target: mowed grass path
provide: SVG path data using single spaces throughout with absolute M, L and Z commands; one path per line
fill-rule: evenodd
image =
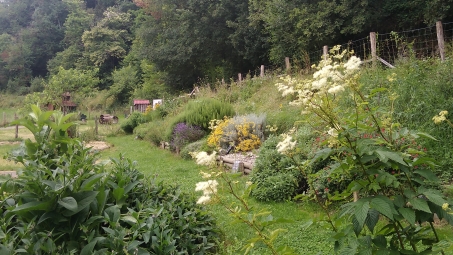
M 194 190 L 197 182 L 203 181 L 199 170 L 210 171 L 204 167 L 198 166 L 193 160 L 184 160 L 168 151 L 156 147 L 145 141 L 135 140 L 133 136 L 107 137 L 108 142 L 115 146 L 101 153 L 102 159 L 106 159 L 110 157 L 117 158 L 121 152 L 124 157 L 137 161 L 137 169 L 150 176 L 156 175 L 157 179 L 169 184 L 175 184 L 180 186 L 182 190 L 192 194 L 195 199 L 202 194 Z M 326 241 L 330 235 L 330 231 L 327 225 L 313 226 L 307 229 L 302 226 L 312 217 L 320 216 L 316 205 L 305 203 L 286 202 L 280 203 L 261 203 L 250 199 L 250 204 L 256 212 L 264 210 L 270 211 L 275 218 L 284 218 L 294 221 L 290 223 L 277 225 L 271 229 L 279 228 L 286 229 L 286 232 L 281 234 L 276 243 L 278 245 L 284 244 L 292 248 L 299 254 L 333 254 L 333 243 Z M 219 203 L 213 203 L 205 207 L 217 220 L 219 226 L 225 236 L 225 242 L 223 246 L 222 254 L 244 254 L 240 250 L 247 240 L 253 237 L 253 232 L 242 223 L 233 223 L 233 219 Z M 220 187 L 219 195 L 226 204 L 235 203 L 234 199 Z M 270 254 L 264 249 L 258 249 L 250 254 Z M 246 177 L 235 177 L 239 183 L 243 183 L 249 179 Z

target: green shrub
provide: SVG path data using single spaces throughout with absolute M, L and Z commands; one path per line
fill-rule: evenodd
M 277 152 L 276 146 L 280 140 L 280 137 L 271 135 L 262 145 L 251 176 L 251 180 L 256 186 L 252 191 L 252 196 L 261 201 L 283 201 L 291 198 L 295 195 L 301 193 L 307 189 L 307 183 L 301 172 L 296 169 L 289 169 L 293 164 L 290 158 Z M 303 152 L 298 155 L 304 157 Z
M 168 121 L 162 119 L 160 120 L 155 120 L 151 122 L 141 124 L 134 129 L 134 133 L 138 139 L 143 139 L 152 143 L 155 145 L 159 146 L 162 141 L 166 141 L 166 132 L 168 128 Z
M 22 120 L 18 122 L 26 127 L 34 134 L 36 142 L 27 139 L 21 148 L 9 156 L 23 165 L 23 170 L 16 180 L 4 177 L 0 183 L 0 228 L 2 239 L 0 246 L 0 254 L 14 254 L 18 253 L 35 254 L 202 254 L 214 252 L 218 232 L 213 219 L 195 202 L 195 198 L 181 192 L 177 187 L 156 183 L 154 179 L 147 179 L 135 168 L 135 164 L 128 159 L 114 160 L 111 168 L 106 169 L 103 165 L 95 164 L 96 155 L 85 148 L 79 140 L 69 138 L 65 132 L 69 124 L 64 123 L 66 118 L 55 117 L 61 121 L 52 124 L 49 118 L 51 114 L 38 112 L 34 107 L 37 124 L 30 120 Z
M 278 128 L 276 132 L 279 134 L 284 133 L 288 131 L 295 126 L 295 123 L 301 119 L 300 112 L 300 110 L 291 106 L 285 106 L 285 110 L 283 111 L 277 111 L 267 115 L 267 123 L 271 125 L 274 125 Z
M 133 112 L 128 118 L 121 126 L 121 130 L 122 128 L 124 132 L 128 134 L 132 134 L 133 132 L 135 127 L 136 127 L 140 124 L 145 123 L 145 119 L 144 114 L 137 112 Z
M 209 122 L 214 119 L 222 119 L 226 116 L 228 117 L 234 115 L 234 110 L 231 104 L 227 103 L 211 98 L 202 98 L 189 101 L 186 107 L 181 114 L 177 117 L 173 123 L 172 128 L 178 123 L 183 122 L 190 125 L 196 125 L 201 127 L 205 130 L 209 130 Z
M 393 109 L 388 109 L 389 112 L 393 111 L 393 122 L 399 123 L 403 126 L 416 130 L 428 133 L 438 139 L 438 141 L 432 140 L 425 141 L 420 145 L 426 149 L 429 154 L 439 162 L 440 167 L 435 170 L 436 174 L 445 182 L 451 181 L 453 174 L 453 155 L 451 152 L 451 142 L 453 139 L 453 129 L 444 123 L 437 126 L 431 118 L 443 110 L 453 113 L 453 106 L 452 102 L 453 94 L 453 74 L 451 71 L 453 67 L 453 59 L 446 59 L 443 63 L 436 59 L 426 59 L 422 60 L 410 59 L 405 61 L 398 61 L 396 69 L 386 69 L 366 70 L 361 74 L 360 81 L 365 87 L 369 87 L 373 84 L 379 84 L 379 88 L 385 88 L 389 90 L 390 94 L 397 95 L 397 99 L 393 102 L 388 102 L 386 97 L 377 96 L 374 100 L 379 100 L 379 105 L 392 105 Z
M 180 155 L 182 158 L 190 160 L 192 157 L 189 153 L 198 151 L 205 151 L 208 153 L 212 153 L 212 148 L 210 148 L 207 144 L 207 139 L 203 139 L 190 143 L 183 147 L 181 151 L 180 150 Z

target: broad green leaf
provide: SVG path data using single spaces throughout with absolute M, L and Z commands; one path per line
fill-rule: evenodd
M 393 216 L 392 209 L 389 203 L 382 197 L 377 197 L 372 199 L 370 204 L 372 208 L 376 209 L 378 211 L 382 214 L 389 218 L 389 219 L 393 220 Z
M 121 188 L 119 187 L 114 189 L 112 195 L 113 193 L 113 196 L 117 202 L 121 200 L 123 198 L 124 192 L 124 188 Z
M 89 255 L 93 254 L 93 250 L 97 242 L 97 241 L 95 238 L 94 240 L 87 244 L 81 251 L 80 255 Z
M 133 182 L 128 184 L 124 189 L 124 193 L 126 194 L 133 188 L 138 184 L 140 183 L 139 181 L 135 181 Z
M 413 198 L 409 200 L 410 204 L 412 205 L 414 209 L 422 211 L 429 213 L 431 213 L 431 211 L 428 205 L 426 200 L 419 198 Z
M 374 229 L 376 225 L 379 220 L 380 212 L 372 208 L 368 211 L 368 214 L 365 222 L 365 224 L 371 232 L 374 232 Z
M 393 202 L 397 207 L 404 207 L 406 203 L 405 202 L 404 197 L 402 195 L 398 195 L 394 197 Z
M 370 210 L 370 205 L 369 201 L 363 200 L 358 200 L 355 204 L 354 215 L 357 220 L 358 225 L 359 224 L 360 232 L 363 227 L 365 221 L 368 214 L 369 208 Z
M 443 197 L 441 193 L 439 191 L 430 189 L 424 190 L 420 189 L 419 191 L 424 195 L 433 203 L 437 205 L 442 206 L 446 201 Z
M 434 137 L 426 133 L 422 132 L 417 132 L 416 135 L 418 135 L 418 136 L 430 139 L 437 141 L 439 140 Z
M 418 169 L 413 172 L 417 174 L 418 174 L 423 177 L 430 181 L 435 181 L 435 182 L 439 181 L 438 177 L 429 169 Z
M 91 190 L 94 184 L 98 182 L 105 174 L 101 173 L 100 174 L 96 174 L 83 181 L 83 182 L 80 187 L 80 190 Z
M 398 210 L 403 217 L 412 225 L 415 225 L 416 215 L 415 216 L 415 211 L 410 208 L 399 208 Z
M 6 235 L 3 231 L 3 230 L 0 229 L 0 239 L 2 239 L 6 237 Z
M 105 217 L 111 222 L 117 222 L 119 220 L 120 216 L 120 209 L 116 206 L 111 206 L 107 208 L 104 213 Z
M 80 192 L 73 195 L 75 198 L 77 202 L 77 209 L 69 212 L 64 212 L 64 215 L 67 216 L 71 216 L 81 211 L 87 207 L 93 202 L 96 201 L 96 197 L 99 192 L 97 191 L 90 191 L 86 192 Z
M 406 161 L 405 163 L 403 157 L 397 153 L 396 152 L 380 150 L 379 150 L 374 151 L 378 154 L 378 156 L 382 162 L 386 163 L 389 159 L 402 165 L 407 166 L 407 165 Z
M 12 210 L 12 212 L 21 212 L 26 211 L 41 210 L 45 210 L 49 209 L 50 201 L 45 202 L 39 201 L 34 201 L 32 202 L 26 203 L 19 206 Z
M 377 235 L 372 241 L 374 245 L 378 246 L 376 247 L 386 248 L 387 246 L 387 240 L 384 235 Z
M 72 197 L 65 197 L 58 201 L 59 204 L 67 209 L 71 211 L 76 211 L 78 206 L 77 201 Z
M 131 226 L 137 223 L 138 222 L 137 219 L 129 215 L 128 215 L 121 217 L 121 220 L 125 222 L 130 224 Z

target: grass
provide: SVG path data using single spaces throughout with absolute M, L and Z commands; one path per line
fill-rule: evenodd
M 107 137 L 106 141 L 114 145 L 112 148 L 101 153 L 101 159 L 107 159 L 110 157 L 118 157 L 121 152 L 124 156 L 137 162 L 137 168 L 147 175 L 151 176 L 155 175 L 160 180 L 166 183 L 179 185 L 183 191 L 187 192 L 195 197 L 202 194 L 195 191 L 195 184 L 203 180 L 199 174 L 200 170 L 208 171 L 205 167 L 197 165 L 194 161 L 181 159 L 180 157 L 168 151 L 156 147 L 147 142 L 140 140 L 136 140 L 131 136 L 121 136 L 117 137 Z M 271 211 L 273 216 L 277 218 L 289 218 L 294 223 L 278 225 L 274 227 L 286 229 L 287 232 L 283 233 L 276 242 L 276 245 L 287 245 L 298 252 L 296 254 L 331 254 L 333 251 L 333 245 L 327 241 L 330 234 L 328 227 L 320 226 L 304 229 L 303 225 L 316 214 L 317 209 L 316 205 L 305 203 L 286 202 L 282 203 L 260 203 L 250 198 L 250 204 L 256 212 L 263 210 Z M 217 203 L 208 205 L 205 208 L 217 218 L 220 227 L 225 236 L 225 241 L 222 254 L 234 254 L 243 253 L 239 251 L 248 239 L 254 236 L 253 232 L 243 224 L 239 223 L 233 223 L 233 218 L 229 215 L 224 207 Z M 235 202 L 234 198 L 219 187 L 219 196 L 229 204 Z M 250 254 L 268 254 L 266 250 L 262 249 L 258 249 Z M 243 183 L 249 179 L 246 177 L 236 177 L 236 180 Z
M 137 162 L 137 168 L 144 173 L 168 184 L 175 184 L 180 186 L 182 190 L 196 197 L 202 195 L 194 190 L 196 182 L 204 181 L 198 171 L 209 171 L 204 167 L 197 165 L 191 160 L 185 160 L 169 151 L 158 148 L 146 141 L 134 139 L 130 134 L 126 136 L 109 137 L 105 140 L 115 146 L 101 153 L 101 159 L 107 159 L 111 157 L 119 157 L 119 153 Z M 271 229 L 282 228 L 286 231 L 279 236 L 275 243 L 276 246 L 285 245 L 295 250 L 296 254 L 333 254 L 333 243 L 328 240 L 332 233 L 328 225 L 321 223 L 305 228 L 304 224 L 312 219 L 323 217 L 317 205 L 310 202 L 300 202 L 288 201 L 280 203 L 264 203 L 249 199 L 249 204 L 255 212 L 264 211 L 270 211 L 274 218 L 284 218 L 293 221 L 289 223 L 272 226 Z M 217 203 L 206 205 L 206 209 L 216 218 L 224 237 L 219 254 L 240 254 L 244 252 L 242 248 L 248 240 L 254 237 L 253 231 L 242 223 L 234 222 L 234 219 L 221 204 Z M 452 226 L 441 224 L 437 226 L 440 239 L 448 239 L 453 238 Z M 225 204 L 234 206 L 237 202 L 220 184 L 218 195 Z M 249 254 L 255 255 L 270 254 L 266 249 L 258 247 Z M 241 177 L 233 176 L 234 181 L 238 181 L 241 186 L 249 179 L 245 176 Z
M 23 140 L 28 139 L 28 138 L 33 139 L 33 134 L 26 129 L 22 127 L 19 127 L 18 132 L 18 137 L 16 140 L 15 135 L 16 130 L 15 127 L 7 127 L 5 128 L 0 128 L 0 141 L 8 141 L 10 142 L 15 141 L 19 141 Z
M 4 171 L 17 170 L 20 168 L 20 165 L 16 164 L 15 163 L 4 158 L 7 154 L 7 153 L 11 151 L 19 146 L 18 144 L 1 144 L 0 147 L 0 171 Z

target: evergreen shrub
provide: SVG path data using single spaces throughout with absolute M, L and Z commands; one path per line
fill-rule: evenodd
M 301 172 L 297 169 L 291 168 L 293 164 L 292 160 L 288 157 L 280 153 L 275 149 L 280 140 L 280 136 L 271 135 L 262 145 L 251 176 L 251 180 L 256 186 L 252 191 L 252 196 L 261 201 L 284 201 L 290 199 L 296 195 L 301 193 L 307 189 L 307 183 Z M 306 157 L 306 154 L 301 151 L 297 156 L 300 157 Z M 300 146 L 306 148 L 305 144 Z
M 190 125 L 196 125 L 201 127 L 205 130 L 208 130 L 210 121 L 214 119 L 222 119 L 226 116 L 229 117 L 234 115 L 234 110 L 232 105 L 212 98 L 202 98 L 189 101 L 189 102 L 181 114 L 176 119 L 173 126 L 178 123 L 183 122 Z

